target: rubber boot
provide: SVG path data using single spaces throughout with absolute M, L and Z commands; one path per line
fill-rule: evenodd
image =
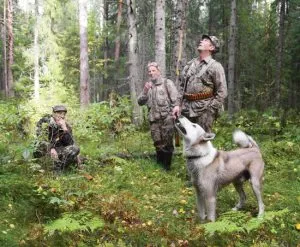
M 163 157 L 164 157 L 163 162 L 163 166 L 166 171 L 172 170 L 171 169 L 171 165 L 172 157 L 173 153 L 171 152 L 164 152 Z
M 163 165 L 161 164 L 163 164 L 163 157 L 164 159 L 163 154 L 164 154 L 163 151 L 156 151 L 156 158 L 157 164 Z

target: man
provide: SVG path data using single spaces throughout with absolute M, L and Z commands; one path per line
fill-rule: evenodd
M 198 45 L 197 49 L 199 53 L 199 57 L 193 59 L 187 63 L 183 70 L 181 83 L 180 87 L 181 91 L 180 93 L 182 98 L 181 109 L 178 107 L 174 108 L 173 115 L 178 116 L 180 113 L 185 116 L 191 121 L 198 124 L 207 132 L 211 132 L 213 123 L 223 106 L 224 100 L 227 96 L 227 85 L 224 70 L 221 64 L 212 58 L 212 55 L 219 51 L 220 43 L 218 39 L 214 36 L 203 35 Z
M 62 105 L 58 105 L 53 107 L 53 111 L 52 116 L 46 116 L 41 119 L 37 124 L 37 135 L 40 135 L 43 122 L 48 124 L 48 142 L 42 141 L 35 152 L 37 155 L 33 154 L 37 157 L 50 153 L 51 158 L 54 160 L 54 170 L 59 171 L 63 170 L 73 163 L 74 164 L 80 165 L 80 160 L 79 156 L 80 149 L 75 144 L 72 134 L 72 129 L 65 119 L 67 112 L 66 107 Z
M 138 98 L 138 105 L 147 105 L 149 110 L 149 114 L 148 116 L 150 124 L 151 137 L 152 137 L 156 151 L 157 162 L 162 165 L 165 170 L 170 170 L 173 151 L 174 151 L 173 141 L 174 129 L 174 120 L 172 115 L 172 111 L 175 106 L 179 107 L 179 101 L 178 92 L 174 83 L 170 80 L 162 77 L 158 64 L 156 62 L 148 63 L 148 73 L 150 81 L 146 82 L 142 91 Z

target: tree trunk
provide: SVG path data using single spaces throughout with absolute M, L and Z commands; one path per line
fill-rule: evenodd
M 79 14 L 80 36 L 80 103 L 81 107 L 84 107 L 88 105 L 90 101 L 90 97 L 89 76 L 88 53 L 87 27 L 87 0 L 79 0 Z
M 117 35 L 115 43 L 115 63 L 118 63 L 120 54 L 120 27 L 122 19 L 122 12 L 123 0 L 119 0 L 118 8 L 117 21 Z M 116 67 L 118 67 L 117 65 Z
M 276 101 L 275 104 L 278 108 L 281 104 L 280 105 L 281 91 L 281 78 L 283 54 L 284 38 L 284 28 L 285 14 L 286 0 L 280 0 L 278 1 L 279 13 L 279 22 L 278 41 L 278 45 L 277 54 L 276 59 L 277 57 L 276 65 L 275 84 L 275 92 L 274 96 Z
M 3 1 L 3 19 L 2 38 L 2 56 L 3 68 L 3 72 L 2 89 L 4 90 L 4 94 L 7 95 L 8 95 L 7 78 L 7 47 L 6 49 L 7 44 L 6 39 L 7 41 L 7 35 L 6 12 L 7 7 L 6 6 L 6 1 Z
M 39 99 L 39 92 L 40 88 L 39 79 L 39 56 L 40 58 L 39 49 L 39 27 L 38 29 L 39 23 L 39 13 L 38 9 L 39 1 L 37 0 L 35 0 L 35 15 L 36 21 L 34 29 L 34 98 L 37 102 Z
M 128 47 L 128 56 L 129 78 L 129 82 L 131 99 L 133 106 L 133 123 L 136 125 L 140 125 L 142 122 L 142 114 L 141 107 L 138 106 L 137 101 L 137 91 L 140 92 L 139 89 L 139 83 L 138 85 L 139 79 L 138 73 L 139 67 L 138 65 L 139 63 L 138 55 L 137 38 L 136 20 L 135 15 L 135 0 L 127 0 L 127 4 L 128 10 L 127 9 L 128 21 L 128 34 L 129 38 Z
M 228 103 L 228 111 L 229 117 L 232 117 L 235 110 L 235 103 L 234 105 L 235 99 L 234 100 L 235 91 L 235 57 L 236 43 L 235 45 L 236 39 L 236 14 L 237 16 L 236 9 L 236 0 L 231 0 L 231 12 L 229 36 L 228 51 Z
M 165 77 L 166 71 L 166 60 L 165 39 L 165 0 L 156 0 L 155 22 L 155 61 L 159 64 L 161 73 L 163 77 Z
M 185 52 L 184 46 L 185 48 L 186 34 L 186 12 L 188 4 L 188 0 L 184 0 L 180 1 L 177 1 L 177 3 L 175 13 L 176 18 L 175 19 L 175 23 L 174 27 L 175 31 L 175 36 L 174 38 L 175 42 L 174 46 L 173 59 L 172 63 L 173 63 L 171 74 L 172 74 L 172 79 L 175 79 L 175 84 L 177 87 L 179 82 L 178 82 L 180 74 L 181 74 L 181 70 L 186 61 L 185 62 L 186 57 Z
M 13 75 L 12 71 L 13 59 L 13 46 L 14 42 L 13 29 L 13 2 L 12 0 L 8 0 L 7 3 L 7 25 L 8 45 L 8 51 L 7 74 L 7 88 L 8 92 L 7 96 L 9 97 L 13 97 L 14 96 L 13 83 Z

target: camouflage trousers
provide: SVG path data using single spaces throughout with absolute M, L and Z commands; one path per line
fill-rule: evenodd
M 153 122 L 150 122 L 150 128 L 152 140 L 153 140 L 156 151 L 173 152 L 174 150 L 173 140 L 174 130 L 174 121 L 172 117 L 173 116 L 168 116 L 164 119 L 157 120 Z
M 58 158 L 54 160 L 54 170 L 63 170 L 69 166 L 71 163 L 76 164 L 77 162 L 77 157 L 80 151 L 79 147 L 75 145 L 71 145 L 67 146 L 54 148 L 57 152 L 58 156 Z M 34 158 L 40 158 L 49 154 L 50 149 L 49 146 L 50 146 L 49 142 L 43 141 L 42 141 L 37 144 L 36 145 L 35 151 L 33 153 Z
M 207 109 L 203 111 L 202 110 L 201 115 L 194 117 L 190 117 L 186 116 L 191 122 L 199 124 L 206 132 L 211 133 L 212 131 L 213 122 L 214 122 L 217 117 L 217 112 L 213 109 Z
M 54 170 L 63 170 L 72 164 L 77 164 L 77 157 L 80 151 L 79 147 L 78 147 L 75 145 L 70 145 L 68 146 L 55 148 L 55 151 L 56 149 L 58 155 L 58 159 L 54 160 Z

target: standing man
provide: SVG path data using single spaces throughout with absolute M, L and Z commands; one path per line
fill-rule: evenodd
M 187 63 L 183 70 L 181 83 L 180 85 L 182 101 L 181 107 L 175 107 L 172 114 L 178 116 L 181 110 L 181 114 L 185 116 L 191 121 L 198 124 L 207 132 L 211 132 L 213 123 L 223 106 L 224 100 L 227 96 L 227 88 L 226 79 L 223 66 L 211 57 L 211 56 L 219 51 L 220 43 L 216 36 L 203 35 L 198 45 L 197 49 L 199 53 L 199 57 L 193 59 Z
M 174 151 L 173 141 L 174 129 L 174 120 L 172 113 L 174 107 L 179 107 L 179 97 L 176 87 L 172 81 L 168 79 L 162 77 L 158 64 L 155 62 L 150 62 L 147 67 L 150 81 L 146 82 L 142 91 L 138 98 L 138 105 L 147 105 L 149 112 L 148 117 L 150 124 L 150 129 L 152 138 L 156 149 L 157 163 L 161 164 L 165 170 L 170 170 L 173 151 Z
M 75 164 L 80 165 L 81 162 L 79 156 L 80 149 L 75 144 L 72 133 L 72 128 L 67 122 L 65 118 L 67 113 L 66 107 L 62 105 L 58 105 L 51 108 L 53 109 L 52 116 L 47 116 L 41 119 L 37 124 L 37 136 L 41 135 L 42 128 L 42 124 L 45 123 L 47 124 L 48 137 L 48 141 L 43 141 L 39 143 L 35 152 L 36 157 L 40 157 L 44 155 L 49 154 L 54 161 L 54 171 L 61 171 L 68 167 L 71 164 Z

